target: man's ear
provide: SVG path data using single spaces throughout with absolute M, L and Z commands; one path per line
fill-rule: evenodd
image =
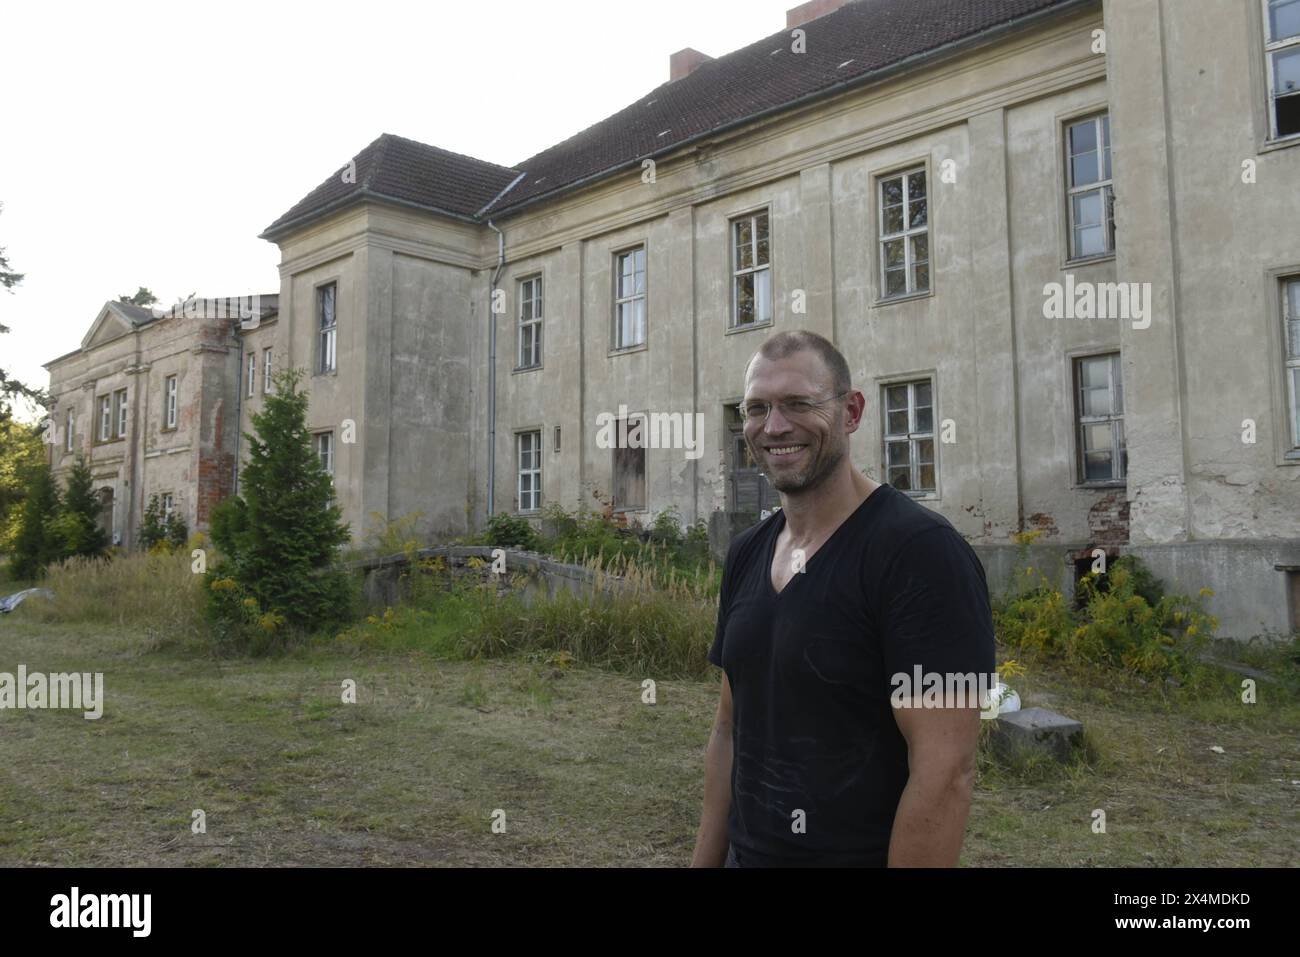
M 846 433 L 851 434 L 857 431 L 860 426 L 866 407 L 866 398 L 859 390 L 854 390 L 846 397 L 845 426 Z

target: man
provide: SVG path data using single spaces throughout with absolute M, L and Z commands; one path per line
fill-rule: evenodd
M 921 673 L 991 676 L 996 661 L 985 573 L 971 548 L 947 521 L 891 486 L 866 479 L 852 466 L 848 439 L 859 427 L 867 402 L 853 387 L 844 357 L 823 337 L 799 330 L 769 338 L 748 365 L 742 411 L 748 448 L 781 497 L 781 509 L 734 539 L 724 569 L 717 629 L 709 659 L 724 670 L 719 708 L 706 753 L 704 806 L 692 866 L 956 866 L 971 802 L 980 715 L 978 700 L 946 701 L 947 707 L 895 707 L 890 697 L 921 668 Z

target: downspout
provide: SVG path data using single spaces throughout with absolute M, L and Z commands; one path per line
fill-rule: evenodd
M 490 284 L 488 304 L 489 319 L 488 424 L 488 464 L 487 517 L 491 518 L 495 511 L 495 446 L 496 424 L 496 314 L 494 310 L 495 294 L 500 275 L 504 267 L 505 247 L 504 233 L 488 218 L 485 224 L 498 235 L 498 259 Z M 476 212 L 475 219 L 481 219 L 487 211 L 526 177 L 527 172 L 521 172 L 487 204 Z
M 489 219 L 486 224 L 498 235 L 498 261 L 491 280 L 488 303 L 489 319 L 488 421 L 488 465 L 487 516 L 489 521 L 495 513 L 494 495 L 495 483 L 496 392 L 496 352 L 497 332 L 496 313 L 494 309 L 496 289 L 504 263 L 504 233 Z
M 236 397 L 233 476 L 232 483 L 232 497 L 238 494 L 239 472 L 240 440 L 242 431 L 242 400 L 246 386 L 243 380 L 244 369 L 243 358 L 243 339 L 240 319 L 236 317 L 232 330 L 238 342 L 238 355 L 235 393 Z

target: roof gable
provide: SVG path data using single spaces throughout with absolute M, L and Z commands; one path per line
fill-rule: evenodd
M 86 349 L 105 343 L 132 331 L 145 321 L 152 318 L 152 314 L 146 309 L 110 301 L 105 303 L 81 342 L 81 348 Z

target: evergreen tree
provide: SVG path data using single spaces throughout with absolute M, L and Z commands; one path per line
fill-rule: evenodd
M 48 466 L 44 464 L 35 469 L 23 505 L 22 523 L 17 536 L 11 568 L 11 576 L 17 580 L 39 579 L 44 573 L 45 565 L 60 558 L 60 546 L 52 526 L 57 516 L 59 505 L 58 490 Z
M 275 391 L 266 396 L 262 411 L 251 416 L 256 435 L 244 434 L 249 444 L 249 459 L 241 475 L 241 496 L 214 516 L 213 539 L 230 560 L 232 576 L 244 593 L 255 598 L 262 612 L 281 614 L 290 625 L 307 630 L 344 617 L 350 596 L 346 575 L 332 566 L 339 547 L 351 537 L 334 500 L 332 480 L 319 460 L 306 424 L 308 396 L 297 388 L 302 372 L 294 369 L 273 375 Z
M 106 552 L 109 538 L 99 523 L 101 504 L 93 489 L 93 477 L 89 466 L 82 455 L 78 455 L 69 476 L 59 512 L 54 524 L 61 550 L 60 558 L 79 556 L 84 557 L 102 557 Z

